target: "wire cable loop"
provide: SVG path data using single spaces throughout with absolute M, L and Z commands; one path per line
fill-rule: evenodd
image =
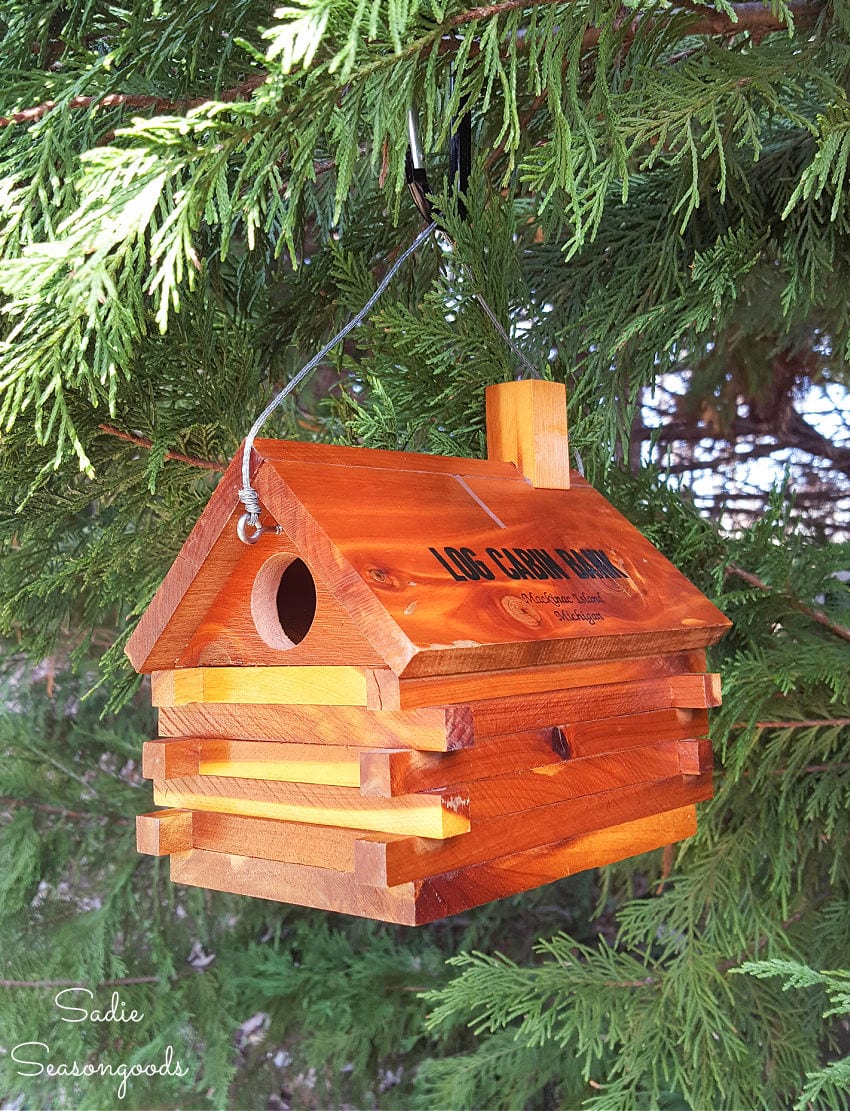
M 431 234 L 437 228 L 433 221 L 422 230 L 392 264 L 372 294 L 354 317 L 304 365 L 294 377 L 280 390 L 259 415 L 249 431 L 244 443 L 241 469 L 242 485 L 238 492 L 239 498 L 246 510 L 246 524 L 256 529 L 260 527 L 259 523 L 261 508 L 259 498 L 251 480 L 251 455 L 257 434 L 272 414 L 293 391 L 341 340 L 361 324 L 389 285 L 402 265 Z M 248 539 L 247 527 L 238 528 L 240 538 L 246 543 L 255 543 L 260 534 Z

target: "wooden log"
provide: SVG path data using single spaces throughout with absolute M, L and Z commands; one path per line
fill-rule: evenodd
M 196 775 L 207 775 L 358 787 L 360 783 L 360 750 L 351 747 L 279 742 L 235 741 L 217 738 L 197 737 L 174 739 L 158 739 L 144 743 L 142 770 L 146 778 L 166 780 Z
M 473 828 L 480 821 L 508 814 L 526 813 L 564 801 L 589 796 L 604 795 L 607 791 L 632 784 L 650 783 L 680 774 L 679 742 L 663 742 L 658 744 L 535 768 L 521 773 L 456 785 L 452 788 L 469 800 L 469 815 Z
M 138 852 L 151 855 L 162 856 L 187 850 L 192 847 L 193 829 L 193 815 L 191 811 L 179 809 L 169 809 L 136 816 L 136 844 Z
M 393 698 L 402 710 L 431 705 L 447 705 L 494 698 L 503 698 L 532 694 L 676 677 L 705 671 L 705 653 L 702 649 L 678 653 L 621 659 L 613 661 L 532 667 L 490 672 L 465 672 L 455 675 L 397 680 L 394 692 L 392 679 L 387 678 L 383 687 L 385 700 Z
M 710 776 L 684 778 L 677 773 L 653 783 L 632 784 L 544 806 L 534 810 L 473 823 L 469 834 L 439 842 L 423 838 L 394 839 L 391 843 L 373 834 L 363 836 L 355 845 L 355 872 L 361 882 L 374 885 L 393 885 L 480 863 L 498 857 L 536 848 L 559 836 L 576 836 L 708 799 L 712 793 Z
M 207 738 L 200 741 L 199 774 L 204 775 L 305 783 L 360 788 L 360 753 L 356 748 L 275 742 L 236 741 Z
M 482 819 L 530 810 L 567 799 L 593 794 L 628 784 L 651 782 L 681 773 L 680 742 L 667 741 L 579 759 L 549 761 L 536 767 L 527 762 L 514 772 L 491 777 L 476 777 L 468 781 L 453 779 L 441 786 L 444 790 L 451 788 L 469 799 L 470 815 L 473 826 Z
M 535 487 L 568 490 L 570 485 L 566 390 L 562 383 L 529 379 L 488 386 L 485 391 L 487 444 L 488 459 L 514 463 L 520 472 Z
M 567 751 L 574 759 L 645 744 L 655 740 L 686 740 L 703 736 L 708 732 L 708 719 L 706 710 L 673 708 L 657 711 L 652 711 L 619 717 L 598 718 L 590 721 L 573 721 L 558 727 Z
M 457 792 L 407 796 L 396 799 L 368 799 L 352 788 L 206 776 L 198 776 L 181 779 L 154 781 L 154 800 L 159 805 L 284 820 L 438 838 L 450 837 L 469 830 L 468 800 Z
M 710 738 L 704 737 L 679 743 L 679 753 L 680 771 L 685 776 L 700 776 L 711 773 L 713 769 L 713 752 Z
M 559 730 L 541 729 L 508 736 L 483 739 L 472 747 L 452 753 L 443 754 L 394 749 L 379 749 L 362 752 L 360 759 L 360 791 L 364 796 L 391 797 L 444 787 L 462 782 L 490 778 L 562 762 L 566 751 Z
M 430 751 L 455 751 L 473 744 L 472 714 L 468 707 L 436 707 L 407 711 L 371 711 L 364 707 L 336 706 L 279 706 L 265 705 L 191 704 L 177 707 L 162 707 L 159 711 L 159 732 L 163 737 L 212 736 L 236 740 L 278 740 L 290 742 L 379 748 L 406 748 Z
M 527 853 L 515 854 L 465 869 L 455 870 L 430 879 L 384 888 L 360 884 L 353 875 L 329 869 L 196 849 L 171 856 L 171 878 L 175 882 L 408 925 L 423 924 L 495 899 L 530 889 L 574 873 L 649 851 L 692 834 L 696 825 L 692 806 L 552 844 Z
M 708 674 L 706 675 L 682 675 L 671 677 L 670 685 L 672 705 L 677 708 L 694 708 L 715 707 L 721 705 L 721 679 L 719 674 Z
M 358 838 L 368 836 L 367 831 L 338 827 L 318 826 L 314 824 L 258 818 L 248 818 L 230 814 L 198 810 L 193 813 L 192 847 L 244 856 L 322 867 L 341 872 L 354 873 L 354 847 Z M 382 834 L 389 844 L 395 839 L 394 835 Z
M 399 886 L 392 889 L 370 888 L 359 885 L 352 874 L 329 869 L 199 849 L 171 856 L 170 867 L 172 881 L 199 887 L 315 908 L 406 925 L 416 925 L 416 891 L 413 884 Z
M 696 830 L 695 807 L 688 806 L 559 842 L 552 845 L 451 872 L 421 882 L 416 903 L 416 923 L 421 924 L 464 911 L 487 902 L 526 891 L 590 868 L 599 867 L 651 851 L 691 836 Z
M 195 775 L 199 773 L 200 757 L 198 738 L 181 738 L 179 739 L 158 739 L 144 742 L 142 750 L 142 775 L 149 779 L 167 779 Z
M 636 715 L 649 711 L 678 707 L 699 708 L 719 704 L 718 676 L 684 675 L 632 682 L 498 699 L 489 699 L 470 703 L 475 735 L 499 735 L 569 723 L 593 721 L 597 719 Z
M 156 672 L 151 676 L 153 705 L 167 707 L 195 703 L 331 705 L 361 706 L 380 709 L 381 701 L 378 686 L 380 673 L 368 668 L 349 666 L 328 667 L 310 666 L 287 667 L 227 667 L 193 668 Z

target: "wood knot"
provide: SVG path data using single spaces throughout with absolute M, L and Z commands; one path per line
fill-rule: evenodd
M 542 623 L 542 618 L 536 610 L 515 596 L 507 595 L 501 599 L 501 606 L 509 616 L 531 628 L 538 628 Z
M 398 586 L 397 581 L 389 571 L 379 567 L 374 567 L 367 570 L 368 576 L 376 583 L 388 586 Z

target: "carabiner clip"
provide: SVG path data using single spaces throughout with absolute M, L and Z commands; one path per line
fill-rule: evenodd
M 439 215 L 429 197 L 432 191 L 428 180 L 418 126 L 418 113 L 413 103 L 408 112 L 408 148 L 405 163 L 405 174 L 408 187 L 415 205 L 428 223 L 434 220 L 435 215 Z M 460 115 L 454 122 L 449 144 L 449 181 L 459 194 L 464 194 L 467 189 L 471 165 L 471 118 L 464 102 Z M 458 210 L 462 220 L 467 218 L 467 210 L 461 195 L 458 195 Z

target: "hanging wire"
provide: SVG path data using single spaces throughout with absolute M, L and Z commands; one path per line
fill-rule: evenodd
M 527 370 L 531 378 L 541 378 L 540 372 L 531 362 L 511 337 L 485 299 L 482 293 L 477 292 L 473 295 L 489 319 L 495 329 L 503 340 L 511 349 Z
M 429 222 L 390 267 L 371 296 L 353 318 L 319 351 L 296 374 L 275 396 L 258 416 L 248 433 L 244 442 L 241 471 L 242 484 L 238 496 L 246 511 L 240 518 L 237 527 L 238 536 L 245 544 L 253 544 L 266 532 L 281 532 L 280 526 L 260 526 L 262 508 L 258 495 L 251 482 L 250 468 L 253 446 L 257 435 L 270 416 L 336 345 L 362 323 L 391 282 L 402 265 L 438 227 L 433 218 L 435 211 L 429 197 L 431 192 L 425 170 L 415 107 L 411 107 L 408 117 L 409 147 L 406 162 L 406 176 L 415 204 Z M 450 152 L 451 175 L 461 195 L 460 210 L 463 215 L 462 194 L 468 180 L 470 165 L 471 126 L 468 112 L 463 112 L 452 132 Z M 531 377 L 539 379 L 540 373 L 509 334 L 481 292 L 475 292 L 474 297 L 498 334 L 514 353 Z M 463 267 L 474 284 L 474 278 L 468 267 Z
M 373 293 L 357 313 L 322 349 L 313 356 L 267 405 L 257 418 L 248 433 L 243 446 L 242 469 L 242 486 L 237 493 L 246 511 L 238 522 L 237 531 L 244 543 L 254 543 L 265 531 L 280 531 L 260 526 L 261 507 L 258 495 L 251 482 L 250 467 L 251 454 L 256 436 L 271 415 L 293 391 L 328 354 L 334 347 L 362 323 L 391 282 L 402 265 L 436 229 L 436 224 L 432 222 L 422 230 L 392 264 Z

